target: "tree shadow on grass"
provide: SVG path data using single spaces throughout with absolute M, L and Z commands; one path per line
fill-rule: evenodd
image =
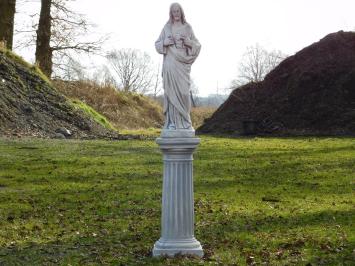
M 294 140 L 302 140 L 319 139 L 319 140 L 331 138 L 331 139 L 335 139 L 339 140 L 344 139 L 354 139 L 355 135 L 332 135 L 326 134 L 322 135 L 318 134 L 304 134 L 296 135 L 298 134 L 292 135 L 276 135 L 278 134 L 272 135 L 263 134 L 257 135 L 244 135 L 246 136 L 238 135 L 227 134 L 217 133 L 216 134 L 210 133 L 211 134 L 205 133 L 198 133 L 198 136 L 203 137 L 207 137 L 219 139 L 227 139 L 252 140 L 257 138 L 260 139 L 273 139 Z
M 93 239 L 93 237 L 79 237 L 68 240 L 61 240 L 38 243 L 32 242 L 23 243 L 19 246 L 11 245 L 5 248 L 0 248 L 0 265 L 113 265 L 138 265 L 143 261 L 151 257 L 151 250 L 154 240 L 149 238 L 151 246 L 147 246 L 141 241 L 137 241 L 138 234 L 134 233 L 123 239 L 118 236 L 116 238 L 112 237 L 99 238 Z
M 236 196 L 242 191 L 251 192 L 256 196 L 273 191 L 277 191 L 283 195 L 287 196 L 293 193 L 301 193 L 302 195 L 309 192 L 309 195 L 315 195 L 327 193 L 328 196 L 333 195 L 342 195 L 351 193 L 351 187 L 346 183 L 342 183 L 334 184 L 334 186 L 329 186 L 329 184 L 324 184 L 320 181 L 314 180 L 310 180 L 299 178 L 296 175 L 288 179 L 282 179 L 282 173 L 269 178 L 264 175 L 258 176 L 242 177 L 239 178 L 237 174 L 235 178 L 222 178 L 206 179 L 199 178 L 194 181 L 195 190 L 200 193 L 212 192 L 216 193 L 226 191 L 230 192 L 234 191 Z
M 251 149 L 241 150 L 235 150 L 215 149 L 213 147 L 209 148 L 203 149 L 195 155 L 195 159 L 199 158 L 204 159 L 204 155 L 200 153 L 212 154 L 214 159 L 217 160 L 219 156 L 224 157 L 225 160 L 228 155 L 228 159 L 233 159 L 237 158 L 244 159 L 252 158 L 257 159 L 267 159 L 276 158 L 280 160 L 284 157 L 288 158 L 294 156 L 300 157 L 305 156 L 327 154 L 339 152 L 355 152 L 355 146 L 342 146 L 344 147 L 339 147 L 319 148 L 315 147 L 309 148 L 291 148 L 286 149 L 276 148 L 268 148 L 266 153 L 265 150 L 267 148 L 260 148 L 259 150 L 256 148 L 252 150 Z
M 335 193 L 350 193 L 348 183 L 344 181 L 340 182 L 335 179 L 339 174 L 331 175 L 333 168 L 339 168 L 349 172 L 346 176 L 343 172 L 342 180 L 348 176 L 350 182 L 350 177 L 352 169 L 351 162 L 347 161 L 337 162 L 337 165 L 328 164 L 324 164 L 314 169 L 303 166 L 302 162 L 285 161 L 267 165 L 259 166 L 247 166 L 243 167 L 232 165 L 228 168 L 221 166 L 214 168 L 212 167 L 206 172 L 204 165 L 198 165 L 195 169 L 195 179 L 194 183 L 196 188 L 200 191 L 209 191 L 228 190 L 232 189 L 239 190 L 243 188 L 255 189 L 262 188 L 262 190 L 273 190 L 277 187 L 282 187 L 290 192 L 305 189 L 313 193 L 324 192 L 330 193 L 334 190 Z M 321 171 L 326 173 L 317 179 L 313 175 L 318 175 Z M 329 182 L 334 183 L 334 186 L 329 186 Z
M 340 211 L 332 210 L 326 210 L 318 212 L 310 212 L 299 214 L 290 214 L 289 216 L 277 215 L 268 215 L 238 213 L 238 212 L 227 215 L 213 215 L 209 216 L 202 213 L 206 210 L 198 210 L 199 214 L 197 220 L 204 218 L 202 223 L 198 226 L 198 237 L 201 242 L 207 244 L 207 248 L 211 248 L 217 250 L 236 249 L 242 252 L 246 250 L 262 261 L 265 253 L 272 253 L 276 256 L 282 252 L 291 256 L 294 254 L 301 256 L 309 256 L 309 262 L 317 264 L 324 260 L 325 265 L 333 264 L 346 265 L 352 261 L 353 257 L 352 252 L 355 247 L 355 243 L 352 238 L 348 239 L 347 235 L 355 218 L 355 210 L 344 210 Z M 301 260 L 303 265 L 307 261 Z
M 335 226 L 340 229 L 343 226 L 351 226 L 355 216 L 355 210 L 324 210 L 318 212 L 294 213 L 287 216 L 283 214 L 265 215 L 257 214 L 249 215 L 239 211 L 223 217 L 220 221 L 220 223 L 212 223 L 214 224 L 207 229 L 212 232 L 220 232 L 222 231 L 226 234 L 237 232 L 264 232 L 283 231 L 301 227 L 326 226 Z
M 294 229 L 317 227 L 324 230 L 338 226 L 342 227 L 351 225 L 352 219 L 355 215 L 354 211 L 326 211 L 292 215 L 288 217 L 249 215 L 235 213 L 231 215 L 210 217 L 201 212 L 206 210 L 198 210 L 204 218 L 204 224 L 198 226 L 198 238 L 202 243 L 206 252 L 205 261 L 212 261 L 216 259 L 208 256 L 221 250 L 233 257 L 236 249 L 240 251 L 243 257 L 254 256 L 257 261 L 267 252 L 277 254 L 282 251 L 284 255 L 284 260 L 297 254 L 301 256 L 306 250 L 310 253 L 309 260 L 318 264 L 319 260 L 329 263 L 345 264 L 351 262 L 351 253 L 355 243 L 345 239 L 341 245 L 338 240 L 329 240 L 329 235 L 325 231 L 324 236 L 314 236 L 311 232 L 294 233 Z M 116 265 L 142 265 L 147 264 L 166 265 L 166 259 L 157 259 L 151 258 L 151 248 L 159 236 L 157 220 L 149 225 L 137 227 L 132 223 L 132 228 L 125 232 L 116 232 L 112 231 L 112 235 L 104 236 L 77 236 L 70 239 L 35 243 L 29 241 L 20 245 L 13 244 L 9 246 L 0 248 L 0 265 L 57 265 L 61 264 L 84 265 L 92 264 L 97 265 L 111 264 Z M 181 265 L 194 263 L 194 259 L 185 260 L 180 258 L 171 260 L 171 265 Z

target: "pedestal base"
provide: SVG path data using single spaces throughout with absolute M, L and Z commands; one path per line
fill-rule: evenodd
M 203 250 L 201 245 L 199 241 L 198 241 L 194 238 L 191 239 L 167 241 L 163 239 L 159 239 L 155 244 L 153 250 L 153 256 L 174 256 L 179 254 L 186 255 L 194 255 L 199 257 L 203 257 Z
M 194 236 L 194 211 L 193 188 L 193 153 L 200 142 L 200 139 L 194 137 L 194 131 L 190 130 L 169 130 L 165 130 L 162 134 L 163 137 L 157 139 L 156 141 L 163 153 L 164 167 L 163 181 L 161 231 L 161 237 L 155 244 L 153 250 L 153 256 L 174 256 L 179 254 L 194 255 L 201 257 L 203 256 L 203 251 L 200 243 Z

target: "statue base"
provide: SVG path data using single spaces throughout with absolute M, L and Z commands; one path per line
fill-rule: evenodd
M 178 130 L 162 129 L 160 137 L 163 138 L 191 138 L 195 137 L 195 130 L 193 129 L 178 129 Z

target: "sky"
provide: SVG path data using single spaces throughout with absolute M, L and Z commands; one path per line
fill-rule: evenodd
M 229 86 L 232 80 L 238 76 L 238 66 L 247 47 L 257 43 L 268 50 L 279 50 L 288 55 L 292 55 L 303 48 L 321 39 L 327 34 L 341 30 L 348 31 L 355 31 L 355 0 L 220 0 L 180 0 L 187 20 L 191 25 L 202 46 L 200 56 L 193 65 L 191 76 L 198 89 L 201 96 L 217 93 L 223 93 Z M 102 34 L 110 34 L 110 38 L 103 48 L 108 51 L 113 49 L 134 48 L 148 53 L 156 64 L 162 64 L 162 55 L 157 54 L 154 44 L 169 16 L 169 6 L 174 1 L 160 0 L 102 0 L 98 1 L 90 0 L 77 0 L 71 3 L 72 8 L 77 12 L 85 15 L 88 20 L 96 25 L 95 31 Z M 19 13 L 17 16 L 25 21 L 27 14 L 39 12 L 39 4 L 35 2 L 23 3 L 17 8 Z M 33 61 L 33 52 L 22 50 L 17 52 L 29 61 Z M 105 64 L 104 60 L 92 57 L 91 64 Z

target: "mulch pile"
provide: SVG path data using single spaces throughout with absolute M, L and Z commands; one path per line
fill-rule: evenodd
M 226 101 L 197 131 L 201 133 L 227 134 L 238 135 L 242 134 L 279 135 L 355 135 L 355 32 L 340 32 L 329 34 L 319 41 L 305 48 L 294 55 L 289 57 L 267 75 L 261 83 L 251 83 L 235 89 Z

